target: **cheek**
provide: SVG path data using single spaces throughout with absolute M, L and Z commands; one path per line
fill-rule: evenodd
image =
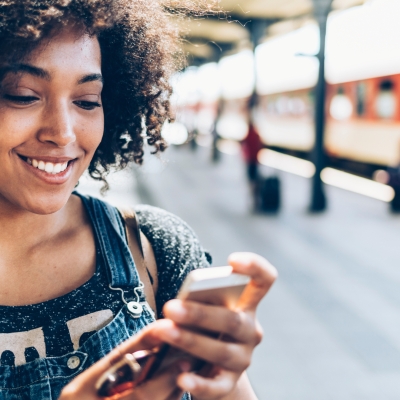
M 36 128 L 37 121 L 34 115 L 30 113 L 18 113 L 5 107 L 0 107 L 0 145 L 3 149 L 6 147 L 11 149 L 29 140 Z
M 102 139 L 104 130 L 104 117 L 103 112 L 99 112 L 98 114 L 89 120 L 87 120 L 81 125 L 80 134 L 80 144 L 85 150 L 88 155 L 92 156 L 99 145 Z

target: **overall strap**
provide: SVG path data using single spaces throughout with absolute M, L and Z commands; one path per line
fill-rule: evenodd
M 131 207 L 118 207 L 118 210 L 125 222 L 128 241 L 128 244 L 136 262 L 137 269 L 141 281 L 144 285 L 144 292 L 147 300 L 155 315 L 157 315 L 156 295 L 155 291 L 154 280 L 158 273 L 156 261 L 148 240 L 140 230 L 140 225 L 135 210 Z
M 140 286 L 140 279 L 134 261 L 127 243 L 127 239 L 123 221 L 117 209 L 106 203 L 93 197 L 85 196 L 76 193 L 80 197 L 88 212 L 92 222 L 95 232 L 106 266 L 106 271 L 109 283 L 114 288 L 123 288 L 128 289 Z M 145 301 L 143 293 L 141 294 L 141 300 Z

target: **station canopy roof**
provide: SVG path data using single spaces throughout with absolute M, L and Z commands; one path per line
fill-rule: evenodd
M 254 55 L 252 47 L 238 47 L 224 52 L 218 60 L 205 60 L 182 72 L 179 93 L 197 93 L 191 97 L 181 95 L 182 99 L 200 97 L 206 102 L 211 102 L 221 97 L 225 99 L 242 99 L 250 96 L 256 83 L 257 92 L 261 95 L 269 95 L 313 88 L 318 80 L 319 62 L 315 56 L 320 48 L 320 38 L 318 24 L 308 16 L 302 23 L 285 32 L 269 34 L 256 48 Z M 373 0 L 364 5 L 348 8 L 332 13 L 328 20 L 326 43 L 326 78 L 329 84 L 341 85 L 346 82 L 360 81 L 380 77 L 389 77 L 400 74 L 400 54 L 397 40 L 400 36 L 400 25 L 397 20 L 400 13 L 400 0 Z M 238 34 L 233 30 L 243 28 L 238 22 L 226 25 L 231 29 L 228 34 Z M 195 26 L 201 34 L 202 19 Z M 287 24 L 291 20 L 277 22 L 273 25 Z M 216 24 L 221 23 L 212 19 L 209 23 Z M 202 44 L 197 49 L 204 49 L 207 44 Z
M 228 17 L 192 19 L 185 23 L 184 31 L 187 42 L 184 49 L 198 59 L 210 60 L 215 52 L 215 46 L 226 44 L 233 46 L 242 46 L 249 42 L 250 33 L 245 24 L 255 19 L 261 19 L 269 21 L 269 30 L 265 32 L 266 36 L 284 33 L 298 28 L 304 20 L 313 18 L 313 0 L 219 0 L 218 4 Z M 333 0 L 333 10 L 338 10 L 364 4 L 369 0 Z
M 297 17 L 303 15 L 312 13 L 313 9 L 313 0 L 287 0 L 285 1 L 279 0 L 222 0 L 219 2 L 223 9 L 233 15 L 245 17 L 254 17 L 270 19 L 284 19 Z M 362 4 L 366 1 L 364 0 L 334 0 L 333 5 L 333 9 L 340 9 Z

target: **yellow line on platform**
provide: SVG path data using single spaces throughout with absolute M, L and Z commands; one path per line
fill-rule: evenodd
M 393 200 L 395 193 L 392 187 L 375 181 L 331 168 L 325 168 L 321 173 L 321 178 L 324 183 L 343 189 L 367 196 L 373 198 L 386 202 L 389 202 Z
M 356 193 L 386 202 L 389 202 L 393 200 L 395 193 L 392 187 L 366 178 L 361 177 L 342 171 L 327 167 L 321 173 L 321 179 L 326 184 Z M 310 178 L 314 176 L 315 172 L 315 167 L 312 162 L 288 155 L 268 149 L 264 149 L 259 152 L 258 157 L 260 164 L 303 177 Z
M 262 149 L 258 154 L 258 160 L 261 164 L 287 172 L 307 178 L 311 178 L 315 173 L 315 168 L 314 164 L 309 161 L 305 160 L 268 149 Z

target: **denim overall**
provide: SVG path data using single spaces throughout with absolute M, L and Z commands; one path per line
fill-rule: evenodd
M 143 307 L 143 311 L 139 318 L 135 318 L 129 313 L 125 304 L 110 323 L 95 333 L 77 350 L 60 357 L 41 358 L 20 366 L 0 366 L 0 400 L 57 400 L 64 386 L 65 386 L 78 375 L 107 354 L 114 348 L 138 332 L 154 320 L 154 314 L 147 302 L 144 295 L 137 270 L 127 243 L 124 224 L 118 211 L 106 203 L 91 197 L 85 197 L 76 193 L 81 198 L 91 220 L 100 249 L 111 288 L 122 289 L 123 295 L 127 302 L 137 299 L 136 292 Z M 189 400 L 190 396 L 185 394 L 181 400 Z

